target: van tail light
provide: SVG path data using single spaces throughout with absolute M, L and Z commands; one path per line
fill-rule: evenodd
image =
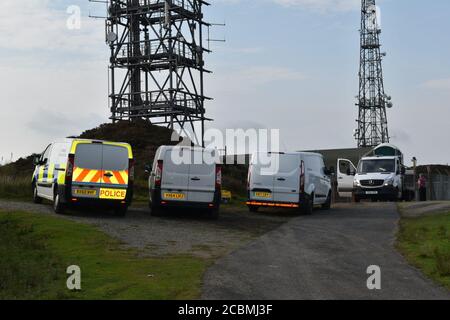
M 304 161 L 301 161 L 300 174 L 300 192 L 303 193 L 305 192 L 305 165 Z
M 130 159 L 129 162 L 129 173 L 128 171 L 129 179 L 130 181 L 134 181 L 135 175 L 135 163 L 134 159 Z
M 216 189 L 220 189 L 222 186 L 222 166 L 220 165 L 216 165 Z
M 160 187 L 162 183 L 163 167 L 163 162 L 164 161 L 160 160 L 157 162 L 157 166 L 155 174 L 155 185 L 159 187 Z
M 68 160 L 66 170 L 66 177 L 65 181 L 67 185 L 72 180 L 74 169 L 74 156 L 75 155 L 71 154 L 68 156 Z

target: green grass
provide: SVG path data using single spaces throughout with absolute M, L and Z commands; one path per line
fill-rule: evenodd
M 21 212 L 0 212 L 0 299 L 147 299 L 151 300 L 180 299 L 197 299 L 200 294 L 201 278 L 210 261 L 186 256 L 178 256 L 162 258 L 141 258 L 138 251 L 125 248 L 119 242 L 90 226 L 58 218 Z M 66 287 L 67 276 L 66 270 L 69 265 L 78 265 L 82 270 L 82 290 L 78 292 L 69 291 Z
M 31 185 L 31 176 L 26 178 L 27 177 L 21 177 L 5 175 L 0 175 L 0 198 L 10 199 L 17 200 L 30 200 L 32 196 Z
M 449 289 L 450 289 L 450 212 L 444 214 L 415 218 L 401 218 L 397 247 L 411 264 L 422 270 L 426 275 Z

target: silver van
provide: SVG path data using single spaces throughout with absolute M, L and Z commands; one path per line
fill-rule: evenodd
M 213 218 L 218 218 L 221 198 L 222 172 L 222 168 L 217 159 L 216 150 L 210 150 L 194 147 L 168 146 L 162 146 L 157 150 L 152 167 L 147 167 L 147 171 L 150 173 L 149 182 L 150 204 L 152 214 L 159 215 L 163 213 L 165 208 L 174 207 L 194 207 L 207 209 Z
M 267 207 L 290 208 L 297 209 L 306 214 L 311 214 L 315 205 L 320 205 L 325 209 L 329 209 L 331 205 L 332 188 L 331 187 L 330 172 L 326 169 L 322 155 L 313 153 L 258 153 L 253 155 L 249 168 L 248 183 L 248 198 L 247 205 L 251 212 L 255 212 L 261 207 Z

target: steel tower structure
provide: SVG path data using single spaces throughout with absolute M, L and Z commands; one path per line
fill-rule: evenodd
M 382 66 L 382 59 L 386 53 L 381 53 L 380 36 L 381 32 L 376 4 L 374 0 L 362 0 L 360 40 L 361 44 L 360 53 L 360 68 L 359 75 L 360 83 L 359 88 L 358 103 L 356 104 L 359 108 L 358 128 L 355 132 L 355 137 L 358 142 L 358 147 L 375 147 L 382 143 L 389 143 L 389 137 L 387 115 L 386 109 L 392 107 L 391 98 L 385 94 Z
M 111 53 L 109 70 L 110 80 L 109 96 L 110 100 L 111 118 L 114 122 L 124 120 L 145 119 L 155 124 L 166 125 L 170 128 L 184 133 L 192 129 L 197 144 L 204 145 L 204 135 L 205 117 L 205 100 L 210 100 L 204 93 L 204 74 L 209 71 L 204 68 L 204 53 L 210 51 L 203 47 L 203 29 L 210 26 L 203 19 L 202 7 L 209 4 L 202 0 L 109 0 L 106 24 L 106 37 Z M 201 134 L 195 126 L 194 122 L 201 122 Z

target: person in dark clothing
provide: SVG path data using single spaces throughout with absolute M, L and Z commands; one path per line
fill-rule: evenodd
M 426 187 L 427 181 L 424 175 L 422 174 L 421 173 L 419 180 L 418 179 L 419 195 L 420 201 L 427 201 L 427 189 Z

